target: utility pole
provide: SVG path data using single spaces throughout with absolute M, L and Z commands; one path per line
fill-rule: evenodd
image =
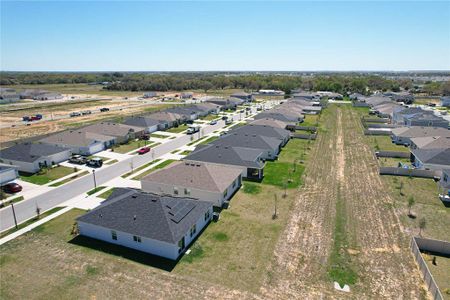
M 13 202 L 11 200 L 11 204 L 13 215 L 15 226 L 16 229 L 18 229 L 17 221 L 15 211 Z
M 92 170 L 93 177 L 94 183 L 94 187 L 96 190 L 97 184 L 96 183 L 95 170 Z

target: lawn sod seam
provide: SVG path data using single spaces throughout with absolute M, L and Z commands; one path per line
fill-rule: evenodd
M 162 160 L 160 159 L 156 159 L 152 161 L 137 168 L 133 169 L 133 171 L 127 172 L 120 177 L 125 178 L 139 171 L 144 169 L 149 166 L 158 162 Z
M 132 178 L 132 180 L 139 180 L 141 179 L 152 172 L 158 169 L 161 169 L 175 161 L 177 160 L 167 159 L 169 160 L 166 160 L 152 168 Z
M 83 171 L 83 172 L 73 175 L 63 180 L 50 185 L 48 186 L 53 187 L 57 187 L 73 180 L 88 174 L 90 173 L 87 171 Z

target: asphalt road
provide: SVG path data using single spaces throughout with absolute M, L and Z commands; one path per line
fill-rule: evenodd
M 94 184 L 93 175 L 88 175 L 75 180 L 37 196 L 29 199 L 24 200 L 14 205 L 16 217 L 19 224 L 35 216 L 36 216 L 36 208 L 39 207 L 42 213 L 72 198 L 80 195 L 94 188 Z M 130 171 L 130 164 L 131 160 L 135 169 L 157 158 L 191 142 L 191 136 L 183 135 L 158 146 L 148 153 L 143 155 L 136 155 L 109 166 L 103 167 L 95 171 L 97 187 L 125 173 Z M 14 226 L 14 220 L 11 205 L 0 210 L 0 232 L 5 230 Z M 193 135 L 195 140 L 211 133 L 225 126 L 224 121 L 220 120 L 216 125 L 208 125 L 202 128 L 201 132 Z M 234 121 L 240 121 L 239 113 L 233 116 Z M 243 113 L 241 118 L 245 118 L 245 113 Z

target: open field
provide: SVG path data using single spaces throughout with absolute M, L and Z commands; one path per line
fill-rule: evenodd
M 190 254 L 185 256 L 175 265 L 138 253 L 91 240 L 73 239 L 70 234 L 74 218 L 83 212 L 73 210 L 25 235 L 0 247 L 2 262 L 1 293 L 7 298 L 67 298 L 73 295 L 83 298 L 176 298 L 181 296 L 192 298 L 248 298 L 271 299 L 348 298 L 361 299 L 374 298 L 397 299 L 400 295 L 405 299 L 422 298 L 426 295 L 408 247 L 409 237 L 404 233 L 396 210 L 392 207 L 393 197 L 378 174 L 377 164 L 363 135 L 357 112 L 349 107 L 332 105 L 323 113 L 318 139 L 314 142 L 291 140 L 288 145 L 281 153 L 279 161 L 292 165 L 292 159 L 302 154 L 302 145 L 306 146 L 304 184 L 298 189 L 287 189 L 287 197 L 282 197 L 284 190 L 274 185 L 246 182 L 233 198 L 229 209 L 223 211 L 219 222 L 210 224 L 192 246 Z M 350 284 L 351 294 L 341 294 L 333 289 L 333 279 Z M 278 218 L 272 219 L 276 202 Z
M 1 130 L 0 143 L 39 136 L 68 129 L 78 128 L 87 125 L 102 121 L 109 120 L 118 122 L 123 120 L 124 117 L 142 114 L 164 109 L 174 105 L 160 104 L 150 104 L 145 106 L 133 107 L 127 109 L 112 111 L 96 114 L 86 115 L 78 117 L 55 120 L 42 121 L 37 123 L 32 123 L 28 126 L 21 126 L 2 128 Z M 20 120 L 22 115 L 27 115 L 22 112 L 14 112 L 15 116 L 11 116 L 11 113 L 0 113 L 1 122 L 15 122 Z M 57 113 L 66 115 L 71 112 L 70 108 L 62 106 L 58 106 L 59 112 Z M 32 110 L 34 114 L 39 113 L 46 115 L 47 107 L 41 111 Z

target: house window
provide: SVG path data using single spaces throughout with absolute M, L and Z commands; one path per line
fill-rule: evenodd
M 194 234 L 195 236 L 196 230 L 196 224 L 195 223 L 192 227 L 191 226 L 190 233 L 191 238 Z
M 115 231 L 111 231 L 111 235 L 113 240 L 117 240 L 117 233 Z
M 184 194 L 189 196 L 191 193 L 190 189 L 185 188 L 184 190 Z
M 233 181 L 232 186 L 233 189 L 236 185 L 236 181 Z
M 210 211 L 208 210 L 205 214 L 204 218 L 205 220 L 205 221 L 209 219 L 210 217 Z
M 178 250 L 179 254 L 182 250 L 183 249 L 185 248 L 185 241 L 184 237 L 178 242 L 179 252 Z
M 137 236 L 133 236 L 133 240 L 136 242 L 142 243 L 141 242 L 141 237 Z
M 174 194 L 177 195 L 179 194 L 178 189 L 177 187 L 174 187 Z
M 228 193 L 228 189 L 226 189 L 223 194 L 223 197 L 226 197 Z
M 450 177 L 446 174 L 444 174 L 444 178 L 443 178 L 445 182 L 447 182 L 449 178 Z

